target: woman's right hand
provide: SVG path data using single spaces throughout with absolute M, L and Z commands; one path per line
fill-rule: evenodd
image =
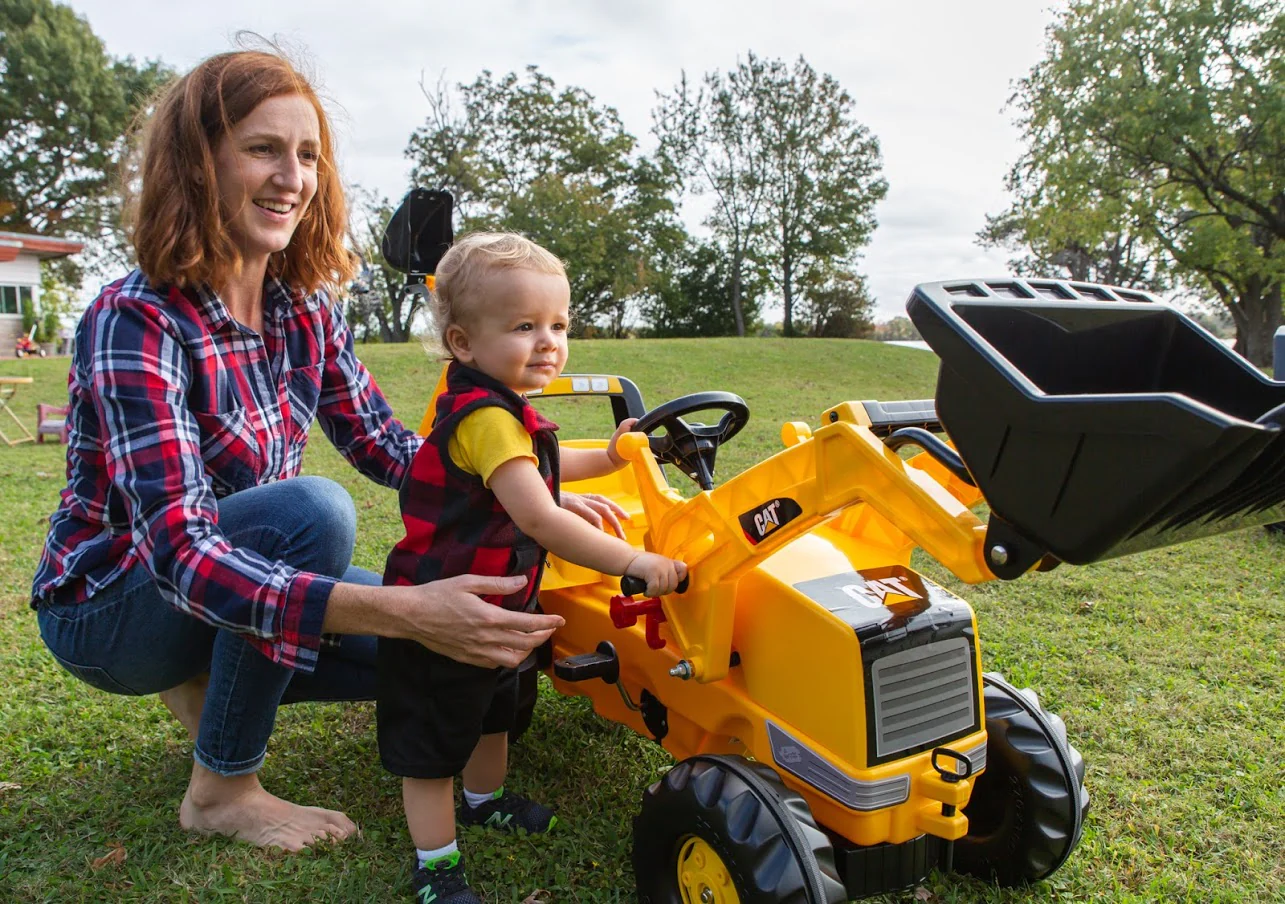
M 543 644 L 564 621 L 561 616 L 509 611 L 485 602 L 477 594 L 513 594 L 526 585 L 527 580 L 524 576 L 498 577 L 463 575 L 418 586 L 402 588 L 412 596 L 412 602 L 402 614 L 408 628 L 404 635 L 443 655 L 461 662 L 482 666 L 516 667 L 536 648 Z

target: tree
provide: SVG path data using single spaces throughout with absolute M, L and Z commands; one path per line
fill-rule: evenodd
M 0 0 L 0 228 L 21 232 L 68 235 L 88 240 L 90 253 L 101 252 L 109 258 L 121 248 L 118 193 L 113 190 L 129 124 L 147 98 L 171 75 L 160 62 L 135 63 L 132 58 L 112 59 L 85 20 L 66 7 L 47 0 Z
M 872 318 L 874 305 L 863 277 L 849 272 L 823 273 L 819 271 L 814 275 L 819 278 L 803 287 L 803 303 L 799 319 L 805 323 L 807 335 L 820 338 L 847 338 L 862 339 L 872 337 L 874 330 Z
M 795 287 L 819 279 L 811 271 L 852 263 L 875 229 L 874 207 L 887 193 L 877 139 L 853 115 L 854 99 L 829 75 L 818 75 L 801 56 L 791 68 L 779 60 L 764 60 L 751 53 L 730 74 L 709 73 L 695 92 L 684 78 L 671 95 L 661 95 L 653 127 L 661 142 L 660 156 L 691 190 L 713 194 L 716 205 L 708 223 L 732 257 L 732 309 L 739 315 L 739 282 L 743 260 L 754 257 L 773 272 L 784 301 L 784 335 L 792 335 Z
M 913 341 L 922 340 L 922 336 L 909 318 L 905 316 L 896 316 L 886 321 L 875 324 L 873 334 L 873 338 L 880 341 Z
M 532 65 L 521 78 L 516 72 L 497 78 L 485 71 L 471 84 L 457 86 L 459 105 L 440 83 L 432 91 L 423 86 L 431 110 L 427 123 L 413 134 L 407 149 L 416 183 L 450 190 L 457 197 L 461 231 L 479 228 L 508 229 L 524 233 L 568 262 L 572 293 L 573 328 L 601 321 L 613 335 L 622 335 L 637 297 L 655 277 L 651 262 L 663 248 L 680 245 L 684 235 L 670 200 L 671 179 L 648 159 L 635 157 L 636 140 L 624 129 L 614 108 L 598 106 L 592 96 L 578 87 L 561 88 Z
M 1156 260 L 1158 277 L 1211 288 L 1224 301 L 1237 326 L 1237 350 L 1257 364 L 1270 360 L 1272 335 L 1282 320 L 1281 284 L 1285 274 L 1285 11 L 1279 2 L 1263 0 L 1075 0 L 1050 28 L 1045 58 L 1019 84 L 1014 100 L 1028 148 L 1009 180 L 1018 193 L 1019 233 L 1037 250 L 1087 249 L 1090 257 L 1126 237 L 1148 247 L 1132 261 Z
M 854 99 L 829 75 L 818 76 L 801 56 L 790 70 L 782 61 L 764 62 L 751 54 L 741 68 L 749 73 L 756 87 L 757 114 L 754 120 L 756 139 L 766 150 L 766 214 L 762 230 L 783 298 L 783 334 L 793 336 L 794 286 L 824 283 L 839 266 L 854 262 L 861 248 L 868 244 L 875 228 L 874 206 L 887 195 L 887 183 L 883 178 L 878 140 L 853 115 Z
M 1129 219 L 1109 212 L 1113 205 L 1079 206 L 1062 202 L 1042 204 L 1036 200 L 1040 194 L 1028 192 L 1015 174 L 1009 174 L 1008 187 L 1019 199 L 1001 215 L 987 216 L 986 227 L 976 236 L 983 247 L 1003 249 L 1013 254 L 1008 263 L 1015 275 L 1035 277 L 1057 277 L 1078 281 L 1162 291 L 1166 286 L 1159 249 L 1145 234 L 1127 229 Z
M 724 250 L 712 244 L 690 241 L 676 259 L 661 269 L 662 277 L 653 284 L 643 301 L 643 316 L 651 326 L 651 334 L 658 336 L 741 336 L 758 325 L 761 298 L 765 289 L 763 282 L 752 274 L 738 278 L 734 273 L 735 262 Z M 736 310 L 727 303 L 734 292 L 740 294 L 741 304 Z
M 744 307 L 745 260 L 762 219 L 766 184 L 766 162 L 762 150 L 752 139 L 755 94 L 739 70 L 724 76 L 717 72 L 705 74 L 702 85 L 693 91 L 684 74 L 671 95 L 658 93 L 660 104 L 653 113 L 653 131 L 660 140 L 658 156 L 663 166 L 675 173 L 680 187 L 695 194 L 712 194 L 716 206 L 708 221 L 729 255 L 731 280 L 729 298 L 737 337 L 746 335 L 746 317 Z

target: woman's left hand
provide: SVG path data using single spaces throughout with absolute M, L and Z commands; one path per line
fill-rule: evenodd
M 618 504 L 609 498 L 599 494 L 578 494 L 563 491 L 560 495 L 561 507 L 600 529 L 605 525 L 617 536 L 624 539 L 624 532 L 620 522 L 621 517 L 628 520 L 627 512 Z

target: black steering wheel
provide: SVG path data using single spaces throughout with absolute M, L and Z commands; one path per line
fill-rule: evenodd
M 648 435 L 650 449 L 657 460 L 676 466 L 698 483 L 703 490 L 712 490 L 715 460 L 718 447 L 732 438 L 744 427 L 749 418 L 749 407 L 742 398 L 732 393 L 712 391 L 682 396 L 649 411 L 638 420 L 633 430 Z M 725 412 L 717 424 L 708 426 L 700 423 L 688 424 L 681 416 L 708 409 L 720 410 Z M 656 436 L 651 433 L 662 426 L 667 431 L 665 435 Z

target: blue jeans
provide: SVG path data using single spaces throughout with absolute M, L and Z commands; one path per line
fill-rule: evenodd
M 166 604 L 146 568 L 139 564 L 84 603 L 42 605 L 37 614 L 43 642 L 67 671 L 96 688 L 117 694 L 142 695 L 169 689 L 208 671 L 210 678 L 195 747 L 195 760 L 214 773 L 230 776 L 256 772 L 262 763 L 279 704 L 306 701 L 373 700 L 376 688 L 376 638 L 369 636 L 345 636 L 337 649 L 323 648 L 312 674 L 297 673 L 271 661 L 234 632 L 213 627 Z M 218 501 L 220 528 L 232 545 L 252 549 L 268 559 L 353 583 L 380 585 L 380 575 L 351 566 L 357 516 L 350 495 L 337 483 L 320 477 L 298 477 L 237 492 Z

